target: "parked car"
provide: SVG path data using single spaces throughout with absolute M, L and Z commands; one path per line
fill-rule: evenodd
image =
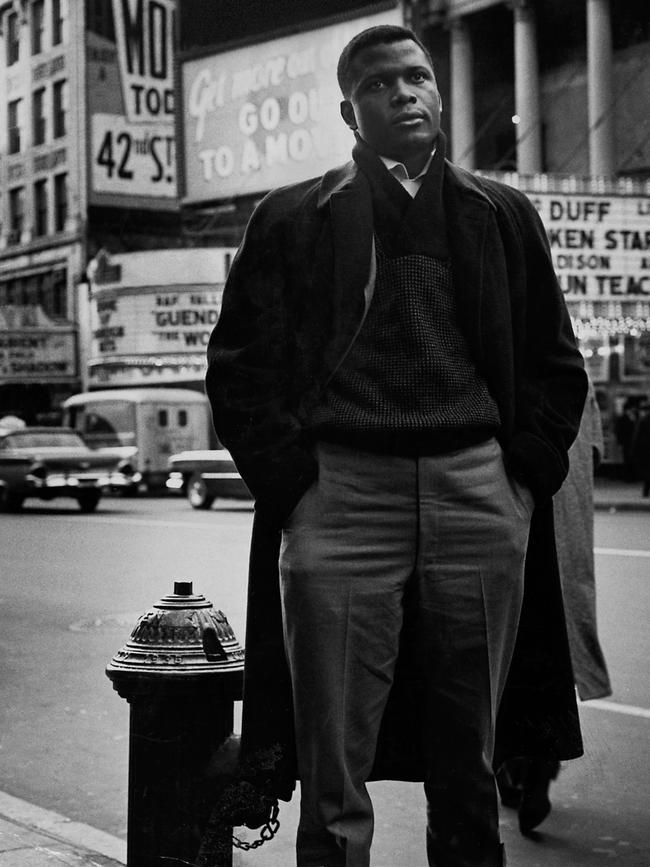
M 191 450 L 172 455 L 168 460 L 169 472 L 166 484 L 167 489 L 173 491 L 182 491 L 186 496 L 191 506 L 196 509 L 209 509 L 216 498 L 242 499 L 247 500 L 251 499 L 251 494 L 240 476 L 228 451 L 224 449 L 214 450 Z
M 71 497 L 76 499 L 82 512 L 92 512 L 97 507 L 104 489 L 131 486 L 136 470 L 120 453 L 98 452 L 88 447 L 77 433 L 69 428 L 57 427 L 25 427 L 16 429 L 0 428 L 0 506 L 9 511 L 19 511 L 27 498 L 38 498 L 47 501 L 57 497 Z

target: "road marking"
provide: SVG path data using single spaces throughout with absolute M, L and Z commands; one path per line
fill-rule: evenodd
M 599 555 L 622 556 L 646 558 L 650 558 L 650 550 L 636 549 L 628 549 L 610 548 L 594 547 L 594 553 Z
M 636 717 L 650 719 L 650 709 L 603 700 L 589 700 L 584 703 L 581 703 L 580 707 L 599 709 Z
M 126 514 L 121 518 L 99 515 L 87 516 L 87 524 L 108 524 L 147 527 L 165 527 L 177 529 L 182 528 L 201 530 L 232 530 L 234 525 L 214 522 L 208 519 L 203 523 L 179 520 L 174 521 L 155 519 L 133 518 Z M 78 524 L 79 517 L 75 515 L 67 515 L 63 514 L 56 517 L 67 518 Z
M 119 525 L 123 525 L 128 523 L 129 526 L 154 527 L 186 528 L 202 530 L 215 529 L 224 529 L 229 525 L 219 524 L 214 524 L 207 521 L 204 523 L 185 521 L 176 521 L 152 519 L 133 519 L 126 515 L 122 518 L 114 518 L 99 516 L 93 516 L 91 523 L 103 523 Z

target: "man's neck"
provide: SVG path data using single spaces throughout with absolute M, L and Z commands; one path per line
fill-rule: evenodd
M 421 174 L 431 159 L 432 154 L 436 148 L 437 140 L 433 140 L 427 150 L 420 151 L 416 154 L 404 154 L 400 155 L 394 154 L 378 154 L 382 157 L 402 164 L 406 169 L 409 178 L 414 178 Z

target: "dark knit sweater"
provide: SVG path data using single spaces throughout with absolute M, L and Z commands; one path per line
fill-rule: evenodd
M 455 450 L 484 440 L 498 431 L 500 421 L 497 407 L 471 358 L 466 342 L 456 323 L 451 267 L 448 255 L 440 183 L 444 155 L 437 152 L 417 196 L 413 199 L 367 146 L 356 147 L 353 155 L 372 184 L 377 270 L 375 288 L 370 307 L 355 342 L 330 381 L 320 404 L 314 409 L 310 426 L 315 436 L 381 452 L 431 454 Z

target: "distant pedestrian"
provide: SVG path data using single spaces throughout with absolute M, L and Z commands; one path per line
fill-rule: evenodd
M 601 417 L 591 380 L 577 438 L 569 450 L 569 474 L 553 500 L 556 543 L 574 676 L 580 699 L 584 701 L 608 696 L 612 691 L 606 664 L 597 633 L 594 546 L 594 469 L 602 458 L 604 447 Z M 521 757 L 504 765 L 497 778 L 504 805 L 518 808 L 520 829 L 526 834 L 539 825 L 550 812 L 549 786 L 559 771 L 559 762 Z
M 632 445 L 635 429 L 638 419 L 638 406 L 632 399 L 628 398 L 625 402 L 622 414 L 617 416 L 614 423 L 614 431 L 616 440 L 622 451 L 623 467 L 623 475 L 626 480 L 632 480 L 635 476 L 632 458 Z
M 640 405 L 640 410 L 632 441 L 631 449 L 632 461 L 642 482 L 642 494 L 644 498 L 650 496 L 650 401 L 646 400 Z

